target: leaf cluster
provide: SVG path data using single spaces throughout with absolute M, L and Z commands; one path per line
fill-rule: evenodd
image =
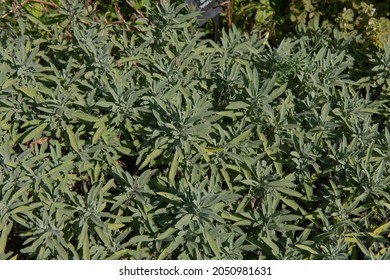
M 389 91 L 390 39 L 382 50 L 356 50 L 356 41 L 343 40 L 337 31 L 304 28 L 294 37 L 285 40 L 275 49 L 265 40 L 233 29 L 223 33 L 219 44 L 203 39 L 204 33 L 196 27 L 196 13 L 190 13 L 185 5 L 172 5 L 165 1 L 134 22 L 110 24 L 79 1 L 61 1 L 57 12 L 41 18 L 21 8 L 0 32 L 0 257 L 6 259 L 340 259 L 389 259 L 390 158 Z

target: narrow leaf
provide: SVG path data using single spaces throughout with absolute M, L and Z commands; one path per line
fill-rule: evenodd
M 0 254 L 4 254 L 5 252 L 6 247 L 9 233 L 11 232 L 13 225 L 12 221 L 4 225 L 1 232 L 0 243 Z
M 152 161 L 160 155 L 162 154 L 163 150 L 161 149 L 156 149 L 151 153 L 149 154 L 139 168 L 139 169 L 143 169 L 145 167 Z
M 220 259 L 221 257 L 217 243 L 215 237 L 214 237 L 207 231 L 205 232 L 207 241 L 209 244 L 211 249 L 217 258 Z
M 236 137 L 228 143 L 228 146 L 231 147 L 237 146 L 238 144 L 248 138 L 251 134 L 251 130 L 249 129 L 242 133 L 238 136 Z
M 177 231 L 177 229 L 175 228 L 169 228 L 160 235 L 155 239 L 158 240 L 163 240 L 171 236 L 173 236 L 171 235 Z
M 179 164 L 179 155 L 180 149 L 178 148 L 177 147 L 171 164 L 171 165 L 169 173 L 169 181 L 170 183 L 174 183 L 177 172 L 177 171 Z
M 318 255 L 320 253 L 314 249 L 313 248 L 303 244 L 296 244 L 295 246 L 302 250 L 306 251 L 314 255 Z
M 80 152 L 77 141 L 76 137 L 73 131 L 70 126 L 66 126 L 66 131 L 68 135 L 71 147 L 78 153 Z
M 39 138 L 44 129 L 48 126 L 48 123 L 43 123 L 34 129 L 29 133 L 26 135 L 22 141 L 22 143 L 25 143 L 31 141 L 33 139 Z
M 163 197 L 168 199 L 169 200 L 180 202 L 183 202 L 183 200 L 179 197 L 171 193 L 163 192 L 157 192 L 155 193 Z
M 86 113 L 79 111 L 75 111 L 74 113 L 73 111 L 73 116 L 74 116 L 79 119 L 87 122 L 98 122 L 100 119 L 96 117 Z

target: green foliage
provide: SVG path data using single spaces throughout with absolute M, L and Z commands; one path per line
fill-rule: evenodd
M 185 5 L 172 5 L 165 1 L 152 8 L 146 1 L 136 20 L 117 23 L 105 21 L 102 16 L 77 1 L 61 1 L 50 15 L 39 16 L 21 7 L 11 18 L 0 23 L 8 27 L 0 30 L 0 259 L 37 259 L 389 259 L 390 163 L 390 124 L 389 95 L 390 39 L 381 50 L 360 49 L 355 39 L 343 40 L 339 32 L 302 27 L 296 36 L 285 40 L 274 49 L 266 41 L 234 29 L 223 32 L 220 44 L 201 39 L 204 35 L 196 26 L 196 13 L 189 14 Z
M 293 32 L 296 27 L 309 24 L 314 25 L 316 24 L 324 27 L 339 28 L 341 37 L 359 37 L 360 44 L 370 45 L 372 44 L 378 47 L 383 48 L 387 41 L 387 38 L 390 34 L 390 2 L 369 0 L 362 1 L 348 0 L 298 0 L 294 1 L 276 0 L 257 0 L 253 1 L 243 0 L 229 1 L 234 4 L 232 12 L 234 23 L 240 28 L 246 30 L 256 30 L 260 37 L 270 37 L 273 42 L 280 42 L 288 33 Z
M 337 26 L 343 37 L 352 36 L 352 37 L 359 36 L 362 43 L 368 44 L 372 43 L 377 46 L 383 48 L 387 41 L 387 38 L 390 34 L 390 3 L 387 1 L 375 1 L 367 0 L 363 1 L 345 0 L 330 0 L 326 1 L 312 0 L 301 0 L 292 2 L 290 16 L 293 23 L 303 24 L 312 21 L 319 20 L 316 18 L 320 17 L 322 26 Z

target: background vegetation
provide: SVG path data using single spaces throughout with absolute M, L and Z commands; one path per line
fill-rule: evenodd
M 292 1 L 287 6 L 275 1 L 235 1 L 232 11 L 234 26 L 222 31 L 221 41 L 217 43 L 207 40 L 208 29 L 199 29 L 196 24 L 197 13 L 178 1 L 118 1 L 114 6 L 104 1 L 2 1 L 0 13 L 0 258 L 5 259 L 389 259 L 390 163 L 390 38 L 386 37 L 388 17 L 379 6 L 363 6 L 369 1 Z M 338 17 L 322 8 L 325 2 L 341 13 Z M 376 21 L 384 24 L 374 30 L 364 23 Z M 342 17 L 353 11 L 352 19 Z M 289 22 L 297 23 L 294 31 Z

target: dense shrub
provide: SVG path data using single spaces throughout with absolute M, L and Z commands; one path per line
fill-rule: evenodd
M 326 1 L 312 0 L 293 1 L 291 8 L 291 20 L 299 24 L 314 20 L 320 20 L 322 26 L 328 26 L 330 25 L 337 26 L 343 37 L 352 36 L 359 37 L 359 41 L 363 44 L 373 44 L 382 48 L 386 44 L 388 36 L 390 35 L 390 1 L 380 1 L 366 0 L 362 1 L 346 0 L 330 0 Z
M 390 2 L 378 0 L 300 0 L 289 1 L 285 0 L 230 0 L 226 1 L 220 0 L 221 4 L 224 8 L 222 25 L 226 28 L 234 24 L 241 30 L 254 31 L 262 38 L 268 38 L 272 44 L 277 45 L 287 34 L 294 33 L 297 26 L 304 24 L 315 24 L 325 28 L 329 27 L 339 29 L 342 37 L 357 37 L 360 44 L 366 47 L 373 45 L 377 47 L 383 48 L 390 33 Z M 166 2 L 166 0 L 153 1 L 149 0 L 132 0 L 128 1 L 122 0 L 102 0 L 94 1 L 89 0 L 84 1 L 89 7 L 89 14 L 97 13 L 104 21 L 117 24 L 136 21 L 140 17 L 148 17 L 151 12 L 155 13 L 159 2 Z M 2 18 L 16 10 L 22 8 L 38 18 L 46 17 L 50 9 L 58 6 L 58 0 L 47 1 L 23 0 L 2 0 L 3 4 L 0 10 Z M 184 0 L 171 0 L 170 3 L 178 5 L 184 3 Z M 206 28 L 211 33 L 212 26 L 210 22 Z
M 234 29 L 223 33 L 220 44 L 203 39 L 204 33 L 196 27 L 196 13 L 189 14 L 185 5 L 171 5 L 165 1 L 136 20 L 119 24 L 106 21 L 94 10 L 77 1 L 61 1 L 51 14 L 36 17 L 23 7 L 1 22 L 0 45 L 0 257 L 7 259 L 373 259 L 389 259 L 390 158 L 389 107 L 390 39 L 381 51 L 359 49 L 355 39 L 343 40 L 338 31 L 302 27 L 295 37 L 285 39 L 274 49 L 266 41 Z

